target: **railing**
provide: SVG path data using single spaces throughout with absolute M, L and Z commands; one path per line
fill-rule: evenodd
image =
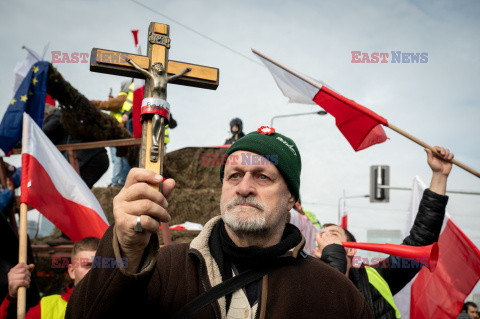
M 59 151 L 67 151 L 70 164 L 71 164 L 78 174 L 80 174 L 79 169 L 78 160 L 76 154 L 76 150 L 90 149 L 104 147 L 130 146 L 139 145 L 141 144 L 141 138 L 130 138 L 126 139 L 118 139 L 114 140 L 100 141 L 80 143 L 67 144 L 57 145 L 56 146 Z M 13 149 L 12 154 L 21 154 L 21 149 Z

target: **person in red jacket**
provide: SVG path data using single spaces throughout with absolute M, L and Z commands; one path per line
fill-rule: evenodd
M 57 294 L 43 297 L 38 305 L 29 309 L 26 315 L 26 319 L 41 318 L 57 318 L 64 318 L 67 304 L 73 289 L 87 273 L 91 268 L 100 239 L 93 237 L 87 237 L 74 244 L 71 257 L 71 261 L 68 267 L 68 273 L 73 282 L 65 288 L 65 292 L 60 295 Z M 8 285 L 9 291 L 2 303 L 0 307 L 0 319 L 7 319 L 8 310 L 12 303 L 16 308 L 16 300 L 19 287 L 29 287 L 31 279 L 31 273 L 34 268 L 34 264 L 27 265 L 24 263 L 19 263 L 10 270 L 8 274 Z M 59 262 L 52 262 L 52 268 L 57 264 L 60 268 L 63 263 Z

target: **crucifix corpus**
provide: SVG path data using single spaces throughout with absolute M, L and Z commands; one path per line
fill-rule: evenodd
M 165 156 L 164 132 L 170 118 L 170 106 L 166 100 L 167 94 L 167 83 L 177 84 L 215 90 L 219 83 L 219 69 L 210 67 L 175 61 L 168 59 L 168 51 L 170 47 L 169 25 L 151 22 L 149 28 L 147 50 L 147 56 L 94 48 L 91 54 L 90 71 L 130 77 L 142 78 L 146 80 L 144 97 L 141 108 L 142 128 L 142 137 L 139 167 L 149 169 L 163 176 L 164 154 Z M 171 242 L 168 223 L 162 223 L 162 235 L 165 245 Z M 161 183 L 158 187 L 153 185 L 156 190 L 161 189 Z

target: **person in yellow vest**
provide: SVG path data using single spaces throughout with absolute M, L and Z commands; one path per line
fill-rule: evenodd
M 357 249 L 351 248 L 344 248 L 340 242 L 356 242 L 354 235 L 346 229 L 333 224 L 324 224 L 322 231 L 316 234 L 317 247 L 314 251 L 314 255 L 346 275 L 354 284 L 364 296 L 372 311 L 375 318 L 400 318 L 400 314 L 394 302 L 393 296 L 412 280 L 422 267 L 418 261 L 391 256 L 381 261 L 377 258 L 370 260 L 356 256 Z M 447 179 L 452 167 L 451 161 L 453 155 L 449 150 L 436 146 L 436 150 L 441 154 L 441 158 L 434 156 L 430 150 L 426 150 L 427 154 L 427 161 L 432 171 L 432 176 L 430 188 L 425 190 L 420 204 L 418 213 L 409 234 L 403 241 L 402 245 L 419 246 L 426 246 L 438 241 L 445 214 L 445 209 L 448 199 L 445 195 Z
M 128 117 L 128 112 L 130 112 L 132 108 L 133 103 L 134 81 L 123 81 L 121 85 L 121 91 L 117 97 L 110 97 L 108 101 L 104 101 L 92 100 L 91 102 L 100 109 L 110 111 L 110 115 L 114 116 L 122 126 L 127 127 Z M 111 159 L 113 163 L 113 169 L 112 178 L 110 186 L 117 186 L 122 187 L 124 184 L 129 171 L 130 167 L 127 161 L 124 157 L 118 157 L 116 154 L 116 147 L 110 147 Z
M 133 102 L 133 98 L 134 82 L 128 80 L 122 82 L 120 92 L 118 96 L 116 97 L 109 96 L 109 99 L 106 101 L 94 100 L 90 101 L 98 108 L 102 110 L 110 111 L 110 114 L 116 118 L 119 122 L 125 125 L 122 120 L 123 115 L 132 108 Z
M 319 228 L 323 227 L 321 225 L 321 224 L 316 217 L 314 213 L 305 209 L 303 209 L 303 211 L 308 218 L 312 223 L 315 226 Z
M 38 305 L 29 309 L 25 318 L 30 319 L 36 318 L 43 319 L 47 318 L 56 319 L 65 318 L 67 303 L 74 288 L 81 281 L 91 268 L 100 239 L 93 237 L 87 237 L 74 244 L 71 257 L 71 261 L 68 265 L 68 273 L 73 283 L 67 286 L 63 294 L 56 294 L 44 297 L 40 301 Z M 8 274 L 8 286 L 9 292 L 0 307 L 0 319 L 7 318 L 8 309 L 12 303 L 16 305 L 16 300 L 19 287 L 29 287 L 31 279 L 31 272 L 34 268 L 33 264 L 27 265 L 21 262 L 11 269 Z M 52 267 L 58 266 L 60 269 L 64 263 L 60 260 L 52 261 Z

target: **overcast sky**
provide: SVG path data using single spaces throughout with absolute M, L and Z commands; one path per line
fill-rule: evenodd
M 139 29 L 140 43 L 145 51 L 148 24 L 152 21 L 170 24 L 170 59 L 220 68 L 220 87 L 215 91 L 169 85 L 168 96 L 172 111 L 179 124 L 171 133 L 170 151 L 189 146 L 221 145 L 227 136 L 231 118 L 241 117 L 246 133 L 269 124 L 272 117 L 276 115 L 320 110 L 315 106 L 288 103 L 265 68 L 252 60 L 257 61 L 250 49 L 255 48 L 298 71 L 325 82 L 342 94 L 375 111 L 397 126 L 430 144 L 446 146 L 452 150 L 460 161 L 480 171 L 480 112 L 478 102 L 480 35 L 480 3 L 476 1 L 423 1 L 419 3 L 408 1 L 219 1 L 168 1 L 138 0 L 162 14 L 161 15 L 128 0 L 102 1 L 0 1 L 1 44 L 0 58 L 4 69 L 0 76 L 0 114 L 4 113 L 13 95 L 13 67 L 27 54 L 21 48 L 24 44 L 41 54 L 49 42 L 45 59 L 51 61 L 51 51 L 88 53 L 95 47 L 135 53 L 131 29 Z M 388 141 L 356 153 L 337 129 L 333 117 L 314 115 L 274 120 L 276 130 L 295 139 L 303 159 L 301 194 L 305 207 L 315 213 L 321 222 L 337 222 L 337 203 L 344 189 L 347 196 L 369 194 L 369 166 L 378 164 L 389 165 L 391 185 L 409 188 L 416 174 L 428 184 L 431 176 L 423 149 L 387 128 Z M 391 190 L 389 204 L 371 204 L 364 198 L 347 200 L 351 229 L 360 240 L 366 240 L 366 229 L 403 229 L 410 192 Z M 124 78 L 90 72 L 88 63 L 65 64 L 57 62 L 56 67 L 71 84 L 90 99 L 106 99 L 111 87 L 116 95 Z M 480 196 L 464 195 L 451 195 L 447 209 L 469 237 L 480 247 Z M 352 51 L 386 52 L 428 53 L 428 63 L 351 63 Z M 455 166 L 449 180 L 448 189 L 480 192 L 480 179 Z M 97 185 L 105 186 L 110 182 L 111 168 Z M 182 24 L 222 44 L 217 44 L 185 28 Z

